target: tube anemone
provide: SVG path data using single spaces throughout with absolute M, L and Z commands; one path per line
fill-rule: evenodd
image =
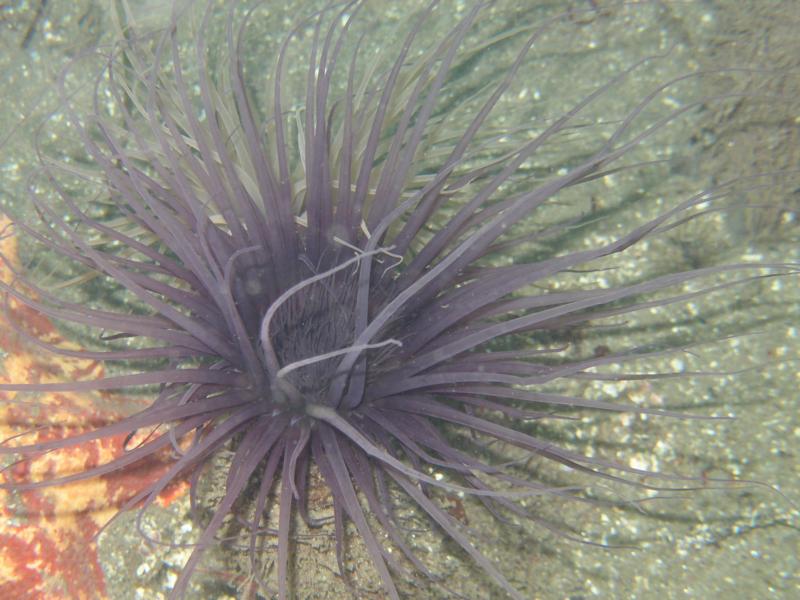
M 59 323 L 98 332 L 102 348 L 67 349 L 18 326 L 18 334 L 49 353 L 104 362 L 110 373 L 97 380 L 0 384 L 4 392 L 75 392 L 155 390 L 144 409 L 76 436 L 52 440 L 36 431 L 5 441 L 0 453 L 22 460 L 115 436 L 148 432 L 117 458 L 78 473 L 33 480 L 6 479 L 1 488 L 22 491 L 104 476 L 172 451 L 168 470 L 121 507 L 146 511 L 169 485 L 187 476 L 195 491 L 211 468 L 224 468 L 225 486 L 170 594 L 182 598 L 205 552 L 227 534 L 234 514 L 257 581 L 272 561 L 276 595 L 289 598 L 296 516 L 311 528 L 322 525 L 307 508 L 314 485 L 324 486 L 333 507 L 336 558 L 343 577 L 348 524 L 355 530 L 388 598 L 401 598 L 399 576 L 410 568 L 436 579 L 397 508 L 404 502 L 467 556 L 511 599 L 531 597 L 483 549 L 447 507 L 452 498 L 473 499 L 504 525 L 526 520 L 570 537 L 536 512 L 531 500 L 602 502 L 590 489 L 600 481 L 648 494 L 730 482 L 656 471 L 576 449 L 544 434 L 549 423 L 572 418 L 577 409 L 685 419 L 710 417 L 555 389 L 560 382 L 654 380 L 712 372 L 640 373 L 627 364 L 688 350 L 687 340 L 599 348 L 587 354 L 575 347 L 574 332 L 697 299 L 709 293 L 795 270 L 786 263 L 739 263 L 670 270 L 648 277 L 603 275 L 618 257 L 721 210 L 734 191 L 762 188 L 776 173 L 742 175 L 645 210 L 636 225 L 591 238 L 590 230 L 604 214 L 558 215 L 549 209 L 595 193 L 597 182 L 634 170 L 656 169 L 667 160 L 640 155 L 644 143 L 691 120 L 693 112 L 710 105 L 757 98 L 758 93 L 729 91 L 666 102 L 704 78 L 738 75 L 746 68 L 685 73 L 654 85 L 620 115 L 592 125 L 607 100 L 652 62 L 669 58 L 668 50 L 630 62 L 556 114 L 509 125 L 502 112 L 535 58 L 534 48 L 555 28 L 597 17 L 593 8 L 548 17 L 529 25 L 491 25 L 492 3 L 461 6 L 447 31 L 432 36 L 429 23 L 444 10 L 435 1 L 409 16 L 399 42 L 377 54 L 365 51 L 371 22 L 369 2 L 334 3 L 298 18 L 266 60 L 248 58 L 244 51 L 263 6 L 176 5 L 169 28 L 150 34 L 134 28 L 124 10 L 117 16 L 120 34 L 93 89 L 91 108 L 80 108 L 68 92 L 69 69 L 59 79 L 64 112 L 85 153 L 82 161 L 53 161 L 43 153 L 28 196 L 39 220 L 16 218 L 15 231 L 74 264 L 75 285 L 107 285 L 128 298 L 123 307 L 77 302 L 20 271 L 0 287 L 7 298 Z M 529 460 L 551 462 L 586 478 L 583 486 L 555 482 L 524 466 Z M 491 54 L 505 66 L 471 86 L 462 75 Z M 551 160 L 578 136 L 581 151 Z M 97 191 L 88 203 L 76 181 Z

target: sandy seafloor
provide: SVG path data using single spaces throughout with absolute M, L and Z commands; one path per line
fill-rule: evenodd
M 645 503 L 643 513 L 631 507 L 597 507 L 550 498 L 536 500 L 537 514 L 571 525 L 595 541 L 638 548 L 599 548 L 560 538 L 531 525 L 521 531 L 500 529 L 475 506 L 466 502 L 468 524 L 483 548 L 527 597 L 540 599 L 627 598 L 767 598 L 800 598 L 800 412 L 798 405 L 800 346 L 800 279 L 787 277 L 730 288 L 701 300 L 632 316 L 622 331 L 605 338 L 601 329 L 578 341 L 578 351 L 604 345 L 614 349 L 641 342 L 656 331 L 711 340 L 743 330 L 752 334 L 705 345 L 694 356 L 678 355 L 638 366 L 653 369 L 748 371 L 716 377 L 686 377 L 658 382 L 576 383 L 567 389 L 592 395 L 601 394 L 648 406 L 668 406 L 702 415 L 735 416 L 733 420 L 683 420 L 589 413 L 555 430 L 566 446 L 660 472 L 753 480 L 779 488 L 782 494 L 758 485 L 694 492 Z M 521 104 L 534 97 L 548 115 L 558 114 L 575 80 L 593 76 L 602 81 L 602 65 L 623 64 L 675 45 L 668 58 L 646 69 L 608 101 L 610 109 L 628 106 L 663 80 L 689 69 L 736 65 L 760 66 L 749 89 L 759 85 L 766 67 L 784 72 L 768 85 L 774 103 L 704 111 L 687 119 L 688 126 L 660 139 L 678 160 L 658 177 L 623 175 L 598 183 L 600 210 L 623 232 L 653 210 L 715 181 L 755 170 L 796 169 L 800 163 L 800 45 L 793 33 L 800 24 L 800 5 L 792 1 L 746 1 L 666 2 L 626 9 L 598 0 L 609 12 L 604 18 L 579 15 L 572 29 L 558 29 L 544 39 L 533 67 L 546 74 L 516 96 Z M 27 43 L 21 44 L 35 18 L 37 2 L 4 3 L 0 9 L 0 167 L 2 203 L 18 204 L 27 136 L 53 101 L 54 74 L 79 48 L 104 39 L 102 2 L 53 0 L 45 6 Z M 799 261 L 797 212 L 800 202 L 796 185 L 775 182 L 762 192 L 759 201 L 779 204 L 784 210 L 763 211 L 729 210 L 704 223 L 694 224 L 612 261 L 620 276 L 634 276 L 715 261 Z M 186 550 L 149 550 L 125 518 L 101 538 L 100 550 L 112 599 L 161 598 L 186 556 Z M 415 543 L 446 577 L 445 585 L 405 585 L 408 598 L 449 598 L 441 586 L 473 599 L 503 597 L 454 546 L 433 534 L 420 534 Z M 297 598 L 348 598 L 337 576 L 331 536 L 318 536 L 297 545 Z M 189 541 L 194 531 L 186 517 L 186 502 L 149 515 L 146 523 L 171 540 Z M 355 543 L 349 563 L 365 598 L 382 598 L 369 571 L 363 549 Z M 236 597 L 236 589 L 200 576 L 190 598 Z M 160 3 L 143 0 L 130 4 L 154 24 L 165 16 Z M 571 240 L 577 248 L 606 239 L 607 229 Z M 646 186 L 641 207 L 618 199 Z M 632 498 L 641 493 L 600 487 L 600 491 Z M 222 564 L 218 556 L 209 565 L 235 571 L 237 560 Z M 614 22 L 630 29 L 624 36 L 612 40 Z M 551 9 L 543 3 L 531 2 L 544 15 Z M 563 3 L 580 9 L 590 3 L 577 1 Z M 395 14 L 398 4 L 386 3 L 387 14 Z M 696 96 L 719 92 L 689 89 Z

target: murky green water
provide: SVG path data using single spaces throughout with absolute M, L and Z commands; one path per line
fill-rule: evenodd
M 780 488 L 785 497 L 763 486 L 700 491 L 628 506 L 602 507 L 544 497 L 533 506 L 546 519 L 570 525 L 602 544 L 639 547 L 602 549 L 569 541 L 528 523 L 519 530 L 501 529 L 474 504 L 466 504 L 469 526 L 485 551 L 530 598 L 793 598 L 800 595 L 800 515 L 790 501 L 800 502 L 800 422 L 797 393 L 800 352 L 800 287 L 797 276 L 759 281 L 665 309 L 638 312 L 613 328 L 583 332 L 573 341 L 579 353 L 667 340 L 712 340 L 742 332 L 750 335 L 709 343 L 688 353 L 636 365 L 640 370 L 745 371 L 717 377 L 690 377 L 652 382 L 573 382 L 562 389 L 591 397 L 610 396 L 645 406 L 669 406 L 703 415 L 736 416 L 735 421 L 683 420 L 589 413 L 552 431 L 567 447 L 660 472 L 753 480 Z M 643 57 L 654 57 L 581 114 L 576 128 L 547 146 L 529 165 L 534 176 L 544 176 L 595 148 L 638 102 L 660 84 L 692 70 L 730 66 L 755 68 L 754 72 L 709 75 L 675 84 L 641 115 L 646 124 L 697 98 L 733 93 L 763 93 L 764 102 L 710 101 L 686 115 L 677 126 L 663 128 L 630 156 L 629 163 L 664 160 L 662 164 L 617 173 L 568 192 L 539 217 L 553 223 L 576 217 L 590 223 L 559 239 L 558 252 L 590 247 L 630 228 L 696 192 L 745 173 L 774 171 L 780 175 L 753 189 L 739 184 L 726 210 L 669 232 L 601 265 L 608 284 L 723 262 L 797 262 L 798 178 L 785 176 L 800 160 L 800 50 L 792 29 L 800 18 L 800 8 L 794 2 L 665 2 L 620 6 L 603 1 L 575 2 L 533 2 L 529 9 L 502 2 L 479 24 L 477 36 L 528 26 L 569 5 L 573 16 L 546 29 L 498 110 L 493 127 L 513 129 L 521 138 L 561 115 L 593 89 Z M 24 179 L 34 161 L 31 142 L 41 121 L 60 104 L 54 85 L 61 69 L 95 44 L 108 42 L 109 14 L 101 2 L 76 2 L 24 3 L 0 10 L 0 205 L 13 212 L 25 210 Z M 100 542 L 113 598 L 157 598 L 171 582 L 186 550 L 145 549 L 128 519 L 121 520 Z M 414 541 L 447 578 L 446 585 L 414 588 L 413 598 L 446 598 L 441 586 L 471 598 L 502 597 L 454 547 L 428 531 Z M 337 598 L 343 595 L 329 532 L 297 545 L 299 598 Z M 400 4 L 367 2 L 363 19 L 374 24 L 364 42 L 364 53 L 394 48 L 408 17 Z M 510 64 L 514 43 L 483 52 L 452 82 L 454 93 L 466 94 Z M 272 52 L 296 9 L 271 6 L 271 16 L 253 20 L 254 46 Z M 191 540 L 184 503 L 151 515 L 149 524 L 170 539 Z M 435 40 L 470 3 L 445 2 L 423 33 Z M 145 27 L 156 27 L 169 18 L 163 2 L 131 2 L 133 12 Z M 75 142 L 64 123 L 54 124 L 43 146 L 64 151 Z M 649 493 L 592 482 L 599 496 L 634 499 Z M 76 62 L 70 82 L 92 81 L 92 60 Z M 289 63 L 287 80 L 303 83 L 305 64 Z M 571 283 L 598 284 L 597 273 L 564 276 Z M 365 550 L 353 543 L 353 564 L 364 569 Z M 222 594 L 226 587 L 205 583 L 195 594 Z M 542 465 L 541 476 L 570 478 L 551 466 Z M 237 568 L 217 558 L 209 564 L 221 570 Z M 247 63 L 258 80 L 259 54 Z M 602 7 L 599 13 L 586 12 L 592 3 Z

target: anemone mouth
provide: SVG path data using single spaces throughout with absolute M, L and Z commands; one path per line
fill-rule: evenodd
M 728 479 L 668 473 L 642 461 L 610 457 L 547 429 L 549 424 L 574 421 L 578 410 L 651 418 L 717 420 L 659 403 L 625 402 L 609 387 L 631 381 L 657 382 L 720 373 L 720 367 L 636 372 L 631 363 L 690 355 L 695 335 L 616 337 L 630 319 L 798 269 L 783 259 L 718 265 L 671 264 L 655 274 L 637 267 L 668 249 L 664 236 L 721 212 L 732 195 L 764 190 L 775 177 L 796 178 L 795 172 L 757 173 L 685 189 L 671 202 L 642 188 L 675 175 L 663 152 L 643 152 L 644 143 L 694 122 L 693 113 L 710 105 L 758 99 L 754 91 L 706 91 L 697 81 L 746 69 L 664 73 L 641 88 L 635 76 L 681 52 L 665 49 L 657 26 L 650 56 L 620 59 L 587 84 L 576 78 L 574 95 L 543 116 L 535 105 L 510 125 L 513 107 L 531 97 L 549 38 L 574 35 L 590 49 L 597 44 L 581 27 L 609 16 L 594 7 L 558 14 L 508 6 L 508 18 L 495 23 L 496 5 L 454 3 L 455 22 L 437 2 L 423 4 L 389 46 L 373 29 L 370 2 L 333 3 L 299 18 L 273 42 L 270 70 L 242 50 L 258 36 L 258 17 L 275 18 L 263 5 L 174 5 L 168 28 L 146 35 L 136 27 L 128 6 L 113 15 L 120 29 L 85 108 L 70 95 L 68 69 L 59 80 L 66 119 L 80 143 L 82 159 L 52 160 L 41 147 L 28 195 L 38 217 L 14 221 L 19 232 L 78 267 L 63 289 L 46 285 L 6 259 L 11 277 L 0 282 L 8 301 L 55 321 L 102 332 L 100 349 L 76 350 L 15 322 L 15 333 L 38 350 L 126 367 L 93 380 L 0 383 L 0 392 L 87 393 L 157 388 L 145 409 L 66 438 L 37 437 L 39 431 L 16 431 L 0 451 L 25 463 L 83 444 L 124 437 L 123 452 L 92 468 L 42 479 L 3 481 L 0 490 L 29 491 L 120 473 L 154 455 L 171 454 L 168 469 L 124 501 L 122 509 L 149 509 L 170 484 L 187 476 L 195 493 L 208 472 L 224 480 L 171 592 L 171 599 L 187 595 L 202 557 L 237 524 L 237 545 L 263 591 L 290 598 L 297 523 L 313 530 L 321 523 L 308 504 L 316 485 L 327 490 L 338 571 L 347 580 L 345 543 L 354 536 L 385 595 L 399 599 L 409 570 L 435 581 L 433 558 L 397 509 L 398 497 L 437 536 L 480 567 L 501 593 L 517 600 L 528 596 L 521 572 L 506 573 L 451 507 L 462 499 L 501 524 L 527 523 L 581 542 L 594 543 L 540 516 L 536 498 L 639 506 L 649 495 L 731 483 Z M 84 303 L 70 295 L 76 284 L 108 284 L 125 293 L 126 304 Z M 616 206 L 597 206 L 627 173 L 652 169 L 657 175 L 631 183 Z M 587 353 L 575 332 L 602 328 L 604 344 Z M 575 474 L 577 482 L 545 477 L 532 460 Z M 619 6 L 618 25 L 633 11 L 660 10 L 655 2 Z M 602 484 L 631 490 L 628 503 L 597 493 Z M 611 102 L 628 85 L 635 99 Z M 131 431 L 148 431 L 130 445 Z

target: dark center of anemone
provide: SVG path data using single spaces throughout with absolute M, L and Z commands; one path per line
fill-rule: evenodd
M 328 262 L 316 266 L 306 257 L 301 257 L 299 282 L 270 296 L 269 283 L 265 278 L 268 269 L 257 264 L 245 266 L 237 270 L 233 287 L 250 337 L 263 336 L 259 342 L 263 366 L 261 395 L 282 409 L 305 415 L 307 406 L 313 404 L 336 404 L 337 398 L 331 398 L 331 386 L 338 378 L 341 390 L 347 390 L 350 377 L 356 373 L 363 377 L 380 372 L 398 346 L 354 350 L 356 321 L 355 320 L 360 263 L 371 259 L 354 259 L 350 249 L 347 253 L 335 252 Z M 344 353 L 349 350 L 368 356 L 369 360 L 359 360 L 349 369 L 342 369 Z M 374 288 L 369 296 L 373 299 L 381 294 Z M 274 367 L 270 370 L 270 354 L 274 357 Z
M 284 367 L 318 355 L 335 351 L 351 343 L 353 332 L 352 312 L 349 308 L 352 298 L 350 281 L 338 280 L 325 285 L 321 283 L 313 284 L 288 300 L 277 312 L 271 329 L 273 346 L 280 365 Z M 284 376 L 297 390 L 310 400 L 319 401 L 334 376 L 338 361 L 331 359 L 311 363 L 290 372 Z

